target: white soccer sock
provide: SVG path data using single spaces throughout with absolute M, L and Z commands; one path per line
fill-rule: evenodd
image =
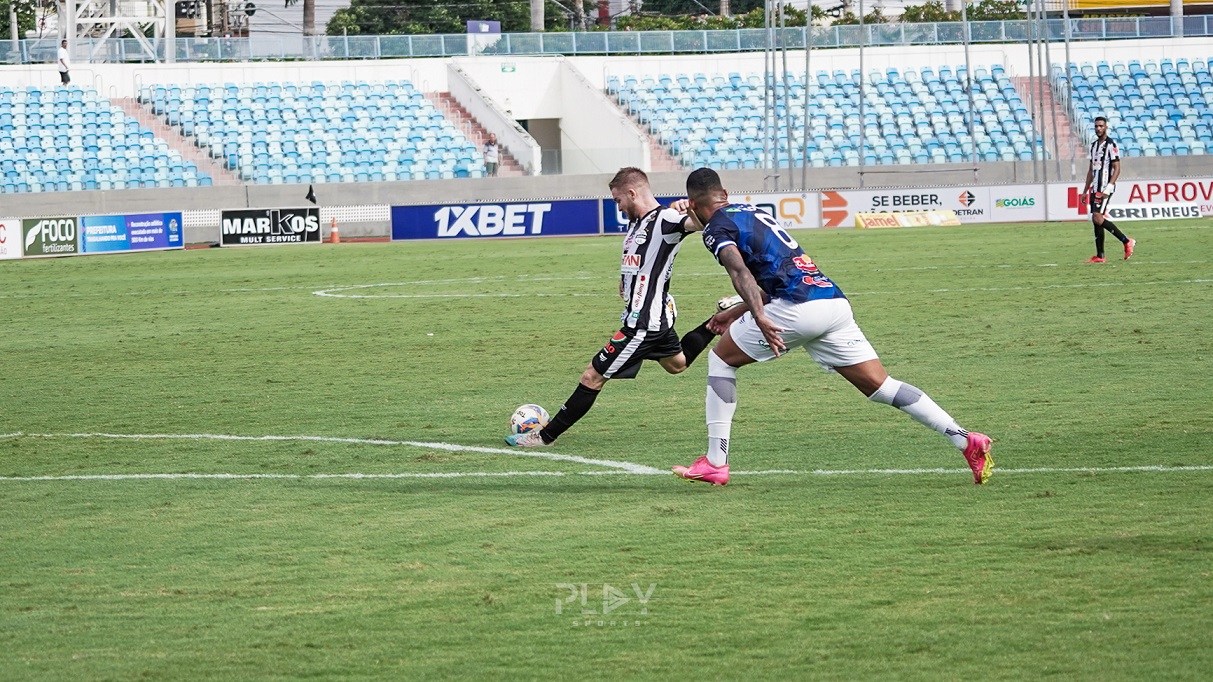
M 896 380 L 890 376 L 885 380 L 877 391 L 870 396 L 870 400 L 898 408 L 920 423 L 944 435 L 958 448 L 962 450 L 968 446 L 967 431 L 960 427 L 954 419 L 928 396 L 913 385 Z
M 731 424 L 736 407 L 736 369 L 723 361 L 713 350 L 709 354 L 708 383 L 706 393 L 706 416 L 709 440 L 707 456 L 711 465 L 719 467 L 727 463 Z

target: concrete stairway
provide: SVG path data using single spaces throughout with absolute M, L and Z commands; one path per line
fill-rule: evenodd
M 233 186 L 242 184 L 239 177 L 211 157 L 205 150 L 197 146 L 193 140 L 180 134 L 177 129 L 165 123 L 148 109 L 140 104 L 133 98 L 111 98 L 111 104 L 139 122 L 141 126 L 152 131 L 155 136 L 166 141 L 169 147 L 179 152 L 183 159 L 194 163 L 201 172 L 210 176 L 214 186 Z
M 1036 130 L 1042 134 L 1047 130 L 1046 144 L 1054 159 L 1069 160 L 1072 153 L 1074 158 L 1085 161 L 1088 155 L 1086 147 L 1073 128 L 1069 117 L 1062 103 L 1055 98 L 1051 87 L 1045 78 L 1016 77 L 1012 79 L 1017 91 L 1030 111 L 1035 111 L 1034 103 L 1040 92 L 1039 88 L 1043 84 L 1044 121 L 1036 121 Z M 1053 132 L 1054 120 L 1057 127 L 1055 143 Z
M 473 116 L 448 92 L 423 93 L 455 127 L 462 131 L 472 144 L 481 150 L 489 134 Z M 500 147 L 500 161 L 497 175 L 501 177 L 506 176 L 523 176 L 528 175 L 517 161 L 504 147 Z

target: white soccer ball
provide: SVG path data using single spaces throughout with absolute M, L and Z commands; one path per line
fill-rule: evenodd
M 518 407 L 512 415 L 509 422 L 511 433 L 519 434 L 543 428 L 549 421 L 549 413 L 542 407 L 535 404 L 525 404 Z

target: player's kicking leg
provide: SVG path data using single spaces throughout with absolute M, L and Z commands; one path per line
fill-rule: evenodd
M 898 408 L 920 423 L 941 433 L 962 452 L 974 475 L 974 484 L 983 485 L 989 478 L 994 464 L 991 454 L 991 439 L 983 434 L 965 430 L 945 411 L 917 387 L 890 377 L 877 358 L 846 367 L 836 367 L 836 371 L 853 384 L 871 400 Z

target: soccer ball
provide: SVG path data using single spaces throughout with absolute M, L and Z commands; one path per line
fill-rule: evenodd
M 543 428 L 549 422 L 549 413 L 542 407 L 535 404 L 525 404 L 518 407 L 512 415 L 509 422 L 511 433 L 519 434 Z

